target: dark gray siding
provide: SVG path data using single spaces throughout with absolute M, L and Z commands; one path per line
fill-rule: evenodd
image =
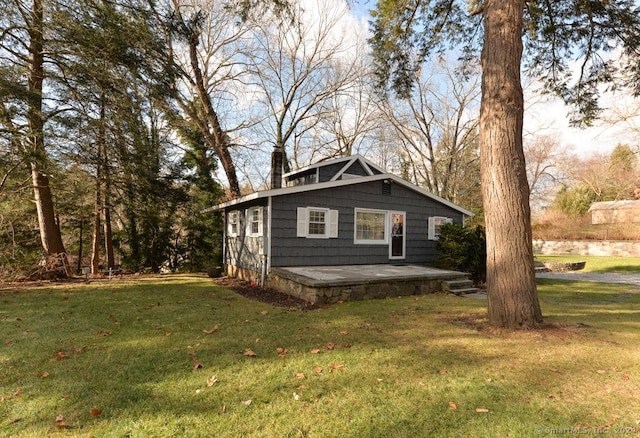
M 367 176 L 369 175 L 365 168 L 362 165 L 360 161 L 356 161 L 344 172 L 352 175 Z
M 326 182 L 331 180 L 347 163 L 345 162 L 338 162 L 340 163 L 330 164 L 323 166 L 318 169 L 319 175 L 318 182 Z
M 293 266 L 390 263 L 388 244 L 378 245 L 370 245 L 354 244 L 354 208 L 365 208 L 402 211 L 406 212 L 406 259 L 391 262 L 428 264 L 433 262 L 436 256 L 435 241 L 428 240 L 428 217 L 433 216 L 443 216 L 452 218 L 456 223 L 462 223 L 462 214 L 456 210 L 437 202 L 403 186 L 394 183 L 391 188 L 391 194 L 382 194 L 383 181 L 371 182 L 274 197 L 272 203 L 272 231 L 271 266 Z M 296 238 L 296 225 L 297 207 L 314 207 L 335 209 L 339 211 L 339 235 L 337 239 Z

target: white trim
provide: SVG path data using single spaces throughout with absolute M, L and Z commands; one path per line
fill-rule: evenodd
M 308 238 L 326 239 L 329 238 L 329 208 L 307 207 L 306 236 Z M 318 212 L 323 213 L 323 222 L 313 222 L 316 223 L 322 223 L 324 226 L 324 233 L 320 234 L 309 234 L 309 227 L 311 223 L 310 217 L 312 212 Z
M 329 210 L 328 227 L 328 238 L 338 238 L 339 218 L 339 214 L 338 210 Z
M 446 223 L 452 223 L 453 219 L 448 217 L 440 216 L 432 216 L 428 218 L 428 240 L 438 240 L 438 235 L 436 232 L 436 221 L 441 221 L 440 226 Z
M 263 235 L 263 208 L 260 206 L 255 206 L 253 207 L 249 207 L 246 211 L 246 235 L 249 237 L 259 237 Z M 258 215 L 257 220 L 257 232 L 253 232 L 254 216 L 254 212 L 257 212 Z
M 388 212 L 389 218 L 389 260 L 401 260 L 406 258 L 407 222 L 407 218 L 406 211 L 392 211 L 394 210 Z M 391 219 L 395 213 L 396 214 L 402 215 L 403 219 L 402 226 L 402 255 L 398 256 L 392 256 L 393 236 L 392 232 L 393 230 L 393 223 Z
M 355 207 L 354 210 L 353 220 L 354 228 L 354 244 L 359 245 L 385 245 L 389 244 L 389 210 L 375 209 L 363 208 Z M 358 213 L 378 213 L 384 214 L 384 224 L 383 226 L 384 238 L 375 240 L 371 239 L 358 239 L 357 220 Z
M 267 226 L 265 244 L 266 270 L 267 274 L 271 268 L 272 241 L 272 207 L 273 209 L 272 201 L 272 197 L 269 196 L 267 206 Z M 266 278 L 262 281 L 266 280 Z
M 296 224 L 296 236 L 301 237 L 315 239 L 323 239 L 338 238 L 338 210 L 333 210 L 321 207 L 298 207 L 297 209 Z M 310 212 L 320 212 L 324 213 L 324 234 L 309 234 L 310 216 Z
M 337 164 L 345 161 L 360 160 L 364 167 L 368 169 L 371 173 L 375 170 L 381 173 L 385 173 L 387 171 L 379 166 L 368 160 L 363 156 L 359 154 L 355 154 L 350 156 L 336 158 L 320 161 L 298 169 L 288 172 L 282 176 L 283 178 L 310 170 L 316 168 L 323 167 L 328 165 Z
M 371 168 L 367 165 L 366 160 L 361 159 L 362 157 L 356 155 L 345 165 L 331 178 L 331 181 L 335 181 L 341 179 L 350 179 L 362 177 L 361 175 L 350 174 L 346 173 L 349 168 L 353 166 L 356 162 L 360 162 L 361 165 L 367 174 L 369 176 L 373 175 Z
M 431 193 L 424 189 L 406 181 L 396 175 L 390 174 L 378 174 L 359 178 L 341 180 L 297 186 L 286 187 L 277 189 L 255 192 L 251 194 L 204 209 L 203 212 L 217 211 L 252 200 L 268 197 L 307 192 L 329 188 L 348 186 L 387 179 L 391 181 L 414 191 L 424 196 L 453 209 L 467 216 L 474 216 L 474 213 Z
M 296 237 L 307 237 L 308 231 L 308 211 L 306 207 L 297 207 L 297 213 L 296 217 L 297 225 L 296 230 L 297 228 Z
M 237 237 L 240 232 L 240 210 L 232 210 L 227 213 L 227 229 L 227 233 L 228 237 Z M 235 225 L 235 231 L 231 230 L 233 225 Z M 235 221 L 231 220 L 235 217 Z

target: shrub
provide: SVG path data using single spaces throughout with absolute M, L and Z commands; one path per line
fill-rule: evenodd
M 468 227 L 458 224 L 444 224 L 440 229 L 438 240 L 436 243 L 436 248 L 440 253 L 436 261 L 436 265 L 441 268 L 466 272 L 470 273 L 475 284 L 477 285 L 486 282 L 486 237 L 484 228 L 480 226 L 473 227 Z

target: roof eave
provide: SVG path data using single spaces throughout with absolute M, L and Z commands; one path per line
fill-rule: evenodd
M 223 210 L 230 207 L 258 199 L 298 193 L 352 185 L 380 180 L 389 179 L 411 190 L 413 190 L 423 195 L 447 206 L 469 217 L 476 216 L 473 212 L 467 210 L 462 207 L 436 195 L 395 175 L 387 173 L 382 173 L 358 178 L 340 180 L 281 188 L 255 192 L 226 202 L 209 207 L 201 212 L 210 212 Z

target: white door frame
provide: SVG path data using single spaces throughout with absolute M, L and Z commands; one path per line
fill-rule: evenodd
M 406 211 L 389 211 L 389 223 L 388 227 L 389 239 L 389 260 L 401 260 L 406 258 Z M 394 240 L 396 244 L 395 249 L 401 249 L 401 254 L 394 254 Z M 397 220 L 399 220 L 400 228 L 393 222 Z M 400 248 L 398 248 L 398 239 L 400 239 Z M 394 239 L 394 232 L 396 238 Z

